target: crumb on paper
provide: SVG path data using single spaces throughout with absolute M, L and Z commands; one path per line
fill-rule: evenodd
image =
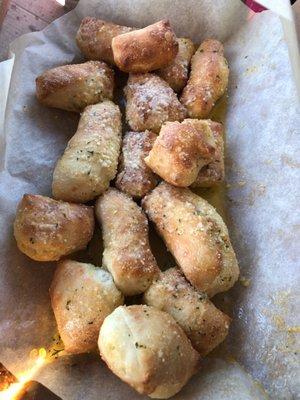
M 246 181 L 245 180 L 241 180 L 237 182 L 226 183 L 226 188 L 231 188 L 244 187 L 246 185 Z
M 230 363 L 237 363 L 237 361 L 235 357 L 232 355 L 230 354 L 226 356 L 226 361 L 228 361 Z
M 283 164 L 292 168 L 300 168 L 300 163 L 292 159 L 292 158 L 285 154 L 281 155 L 281 161 Z
M 258 184 L 257 187 L 257 191 L 259 195 L 260 195 L 264 194 L 266 190 L 266 186 L 263 184 Z
M 289 290 L 287 291 L 283 291 L 277 292 L 275 296 L 273 298 L 273 302 L 277 305 L 283 307 L 287 306 L 290 300 L 291 291 Z
M 288 333 L 300 333 L 300 326 L 296 326 L 292 327 L 288 327 L 287 329 Z
M 258 184 L 256 185 L 255 185 L 248 196 L 248 204 L 249 206 L 253 206 L 255 202 L 255 200 L 259 197 L 264 195 L 266 191 L 266 186 L 262 184 Z
M 256 66 L 252 66 L 245 69 L 247 70 L 244 72 L 244 75 L 249 75 L 254 73 L 258 71 L 258 67 Z
M 246 277 L 242 276 L 240 276 L 239 281 L 241 285 L 245 287 L 249 287 L 251 283 L 251 279 L 247 279 Z
M 283 330 L 285 330 L 286 327 L 285 322 L 282 316 L 278 315 L 274 315 L 273 318 L 273 320 L 278 329 Z
M 268 160 L 264 160 L 264 164 L 268 165 L 272 165 L 273 164 L 273 160 L 271 159 L 266 159 Z

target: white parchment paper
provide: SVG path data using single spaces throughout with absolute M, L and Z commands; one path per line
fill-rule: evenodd
M 77 127 L 78 115 L 42 107 L 35 99 L 35 77 L 46 69 L 59 65 L 83 60 L 73 38 L 83 16 L 90 15 L 129 25 L 143 26 L 165 17 L 169 18 L 178 36 L 189 36 L 197 42 L 212 35 L 223 41 L 231 70 L 228 96 L 223 99 L 215 116 L 225 122 L 227 134 L 227 185 L 226 204 L 228 225 L 241 268 L 241 273 L 250 283 L 247 288 L 238 283 L 229 293 L 217 296 L 216 302 L 227 308 L 234 318 L 229 337 L 219 350 L 206 360 L 202 369 L 175 398 L 185 400 L 231 400 L 266 399 L 290 400 L 300 398 L 299 365 L 297 361 L 297 300 L 299 247 L 297 236 L 300 224 L 297 208 L 299 204 L 299 130 L 300 122 L 295 85 L 288 56 L 288 50 L 279 17 L 268 10 L 249 19 L 248 9 L 238 0 L 82 0 L 76 9 L 53 23 L 41 32 L 26 35 L 13 42 L 11 49 L 15 55 L 5 113 L 2 99 L 1 155 L 0 196 L 1 224 L 0 241 L 0 361 L 16 375 L 26 367 L 30 350 L 35 347 L 47 347 L 52 341 L 55 324 L 49 301 L 48 291 L 55 265 L 48 263 L 34 262 L 19 252 L 14 241 L 12 227 L 16 206 L 24 193 L 37 193 L 49 196 L 54 164 Z M 108 371 L 96 354 L 72 357 L 61 357 L 44 368 L 38 379 L 61 397 L 68 400 L 96 399 L 133 400 L 142 398 Z M 101 258 L 97 237 L 85 254 L 86 261 Z M 8 81 L 1 75 L 0 98 L 4 99 Z

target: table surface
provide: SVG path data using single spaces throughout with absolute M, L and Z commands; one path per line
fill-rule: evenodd
M 75 7 L 77 0 L 66 0 L 66 5 L 62 7 L 61 1 L 51 0 L 11 0 L 9 3 L 9 7 L 0 32 L 0 61 L 4 60 L 8 58 L 8 52 L 9 44 L 15 39 L 23 34 L 40 30 L 44 28 L 50 23 Z M 5 5 L 5 0 L 3 4 Z

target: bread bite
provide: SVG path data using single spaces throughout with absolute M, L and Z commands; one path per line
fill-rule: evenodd
M 123 304 L 124 298 L 122 294 L 116 287 L 110 273 L 94 265 L 70 260 L 65 260 L 58 263 L 50 289 L 51 304 L 53 309 L 58 327 L 58 331 L 64 344 L 65 351 L 69 353 L 82 353 L 91 351 L 97 348 L 97 342 L 100 328 L 106 316 L 110 314 L 115 308 Z
M 187 82 L 188 78 L 190 62 L 195 50 L 193 42 L 188 38 L 177 38 L 178 46 L 178 52 L 175 58 L 172 63 L 165 67 L 157 71 L 156 71 L 159 76 L 166 81 L 175 92 L 179 92 L 183 89 Z
M 46 71 L 36 78 L 36 93 L 38 101 L 46 106 L 51 107 L 58 108 L 69 111 L 82 112 L 86 106 L 97 103 L 106 99 L 112 100 L 114 87 L 114 74 L 112 69 L 107 66 L 104 62 L 94 61 L 91 61 L 80 64 L 66 65 L 57 67 Z
M 209 114 L 216 102 L 224 93 L 228 84 L 229 69 L 227 61 L 224 55 L 224 50 L 223 46 L 219 41 L 212 39 L 207 39 L 202 43 L 193 56 L 191 62 L 191 73 L 187 84 L 182 93 L 180 101 L 186 107 L 189 117 L 194 118 L 206 118 Z
M 149 286 L 159 270 L 154 257 L 151 251 L 148 236 L 148 221 L 141 208 L 129 197 L 125 194 L 115 189 L 110 188 L 97 200 L 95 208 L 97 218 L 101 227 L 103 236 L 104 246 L 103 258 L 102 262 L 104 267 L 110 271 L 114 279 L 116 286 L 127 296 L 143 293 Z
M 194 347 L 202 357 L 210 352 L 224 340 L 228 333 L 230 322 L 230 318 L 214 306 L 205 293 L 196 290 L 185 278 L 181 271 L 177 268 L 171 268 L 164 272 L 161 272 L 144 294 L 144 302 L 148 305 L 166 312 L 171 315 L 184 331 Z
M 153 223 L 188 280 L 199 290 L 203 291 L 211 297 L 218 293 L 230 289 L 239 277 L 239 270 L 234 251 L 230 242 L 227 227 L 218 213 L 207 201 L 185 188 L 177 188 L 162 181 L 150 194 L 146 195 L 142 201 L 142 205 L 148 216 Z
M 135 132 L 131 131 L 125 133 L 123 140 L 119 164 L 119 170 L 116 181 L 116 187 L 120 190 L 137 199 L 142 197 L 156 186 L 158 182 L 158 178 L 146 164 L 144 159 L 149 153 L 157 136 L 152 132 L 148 131 L 142 132 Z
M 133 131 L 142 131 L 149 130 L 155 133 L 159 133 L 162 124 L 167 121 L 182 121 L 186 115 L 186 110 L 180 103 L 175 93 L 163 79 L 154 74 L 130 74 L 127 84 L 124 90 L 126 98 L 126 120 Z
M 14 223 L 14 235 L 19 249 L 30 258 L 37 261 L 56 261 L 65 256 L 79 250 L 84 249 L 92 237 L 94 229 L 94 222 L 93 207 L 89 207 L 82 205 L 58 201 L 45 196 L 29 194 L 25 194 L 18 206 Z
M 201 168 L 212 160 L 215 152 L 215 139 L 209 122 L 205 120 L 190 119 L 186 119 L 182 122 L 167 122 L 163 125 L 157 138 L 149 154 L 145 159 L 146 165 L 167 182 L 175 186 L 184 187 L 190 186 L 196 179 Z
M 168 20 L 162 20 L 144 28 L 125 33 L 114 37 L 112 41 L 112 47 L 115 64 L 117 65 L 120 70 L 129 73 L 143 73 L 155 70 L 166 66 L 174 60 L 178 50 L 178 45 L 175 33 L 173 31 Z
M 86 202 L 94 199 L 106 190 L 109 186 L 110 181 L 114 178 L 117 172 L 118 159 L 121 145 L 121 114 L 118 106 L 110 101 L 106 101 L 92 106 L 88 106 L 81 115 L 77 131 L 69 142 L 63 154 L 56 164 L 53 175 L 52 191 L 54 198 L 62 200 L 76 202 Z
M 225 175 L 224 150 L 224 138 L 223 140 L 224 131 L 223 124 L 209 120 L 208 121 L 214 137 L 215 141 L 215 151 L 211 161 L 207 164 L 201 168 L 196 179 L 192 184 L 191 187 L 210 187 L 220 183 L 224 181 Z
M 121 34 L 129 32 L 135 29 L 127 26 L 121 26 L 116 24 L 92 17 L 85 17 L 82 21 L 76 36 L 76 41 L 79 48 L 87 60 L 102 60 L 112 65 L 115 65 L 111 44 L 114 37 Z
M 155 308 L 143 305 L 121 306 L 106 318 L 100 330 L 98 344 L 101 356 L 111 371 L 141 394 L 145 394 L 152 398 L 159 398 L 163 399 L 171 397 L 181 390 L 196 370 L 200 355 L 194 350 L 184 332 L 170 315 Z

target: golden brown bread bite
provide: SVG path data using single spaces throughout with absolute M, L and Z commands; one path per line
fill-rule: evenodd
M 173 62 L 167 66 L 157 71 L 158 75 L 167 82 L 174 91 L 179 92 L 183 89 L 187 82 L 190 62 L 195 50 L 193 42 L 187 38 L 178 38 L 178 52 Z
M 93 199 L 105 191 L 108 187 L 110 182 L 116 175 L 121 142 L 121 114 L 118 106 L 110 101 L 103 102 L 92 106 L 88 106 L 82 114 L 79 123 L 78 128 L 75 134 L 69 142 L 62 156 L 57 163 L 53 175 L 53 181 L 52 188 L 53 196 L 57 199 L 76 202 L 86 202 Z
M 52 306 L 58 326 L 58 331 L 64 344 L 65 351 L 72 353 L 81 353 L 88 352 L 97 348 L 97 342 L 100 328 L 106 316 L 110 314 L 114 309 L 124 303 L 124 298 L 121 292 L 117 289 L 109 272 L 90 264 L 69 260 L 65 260 L 58 263 L 50 289 L 50 294 Z
M 105 319 L 100 331 L 98 343 L 101 356 L 111 371 L 141 394 L 145 394 L 152 398 L 168 398 L 178 393 L 195 372 L 199 361 L 199 355 L 194 349 L 183 331 L 170 315 L 155 308 L 143 305 L 134 305 L 129 307 L 123 306 L 119 307 Z
M 136 29 L 130 27 L 122 26 L 91 17 L 85 17 L 82 21 L 76 36 L 76 41 L 79 48 L 86 58 L 90 60 L 102 60 L 114 66 L 114 59 L 111 45 L 112 43 L 112 39 L 116 36 Z
M 186 187 L 192 184 L 196 179 L 201 168 L 212 160 L 215 152 L 215 141 L 212 130 L 208 121 L 204 120 L 190 119 L 186 119 L 182 122 L 167 122 L 163 125 L 157 138 L 149 155 L 145 158 L 145 162 L 149 168 L 170 184 L 181 187 Z
M 124 72 L 139 73 L 143 73 L 155 70 L 169 65 L 175 58 L 178 51 L 178 45 L 177 40 L 168 20 L 162 20 L 142 29 L 132 31 L 116 36 L 112 39 L 112 47 L 115 64 Z
M 69 111 L 80 112 L 88 105 L 94 104 L 104 100 L 113 98 L 114 80 L 114 72 L 105 63 L 97 61 L 91 61 L 80 64 L 66 65 L 57 67 L 46 71 L 41 75 L 36 78 L 36 94 L 39 101 L 45 106 L 58 108 Z
M 141 208 L 130 198 L 125 194 L 115 189 L 110 188 L 97 200 L 95 209 L 97 218 L 102 229 L 104 245 L 103 259 L 102 262 L 104 267 L 108 269 L 112 275 L 117 286 L 124 294 L 129 296 L 141 293 L 147 289 L 158 272 L 158 268 L 154 257 L 150 248 L 148 236 L 148 221 Z
M 223 46 L 219 41 L 211 39 L 206 39 L 200 46 L 192 58 L 191 63 L 191 72 L 190 77 L 186 86 L 184 89 L 180 100 L 187 109 L 188 115 L 192 118 L 206 118 L 216 102 L 224 93 L 228 84 L 229 69 L 228 64 L 223 54 Z
M 94 221 L 93 208 L 82 205 L 57 201 L 46 196 L 25 194 L 18 206 L 14 226 L 14 235 L 19 249 L 29 257 L 37 261 L 57 261 L 62 257 L 79 250 L 84 249 L 92 237 L 94 229 Z
M 186 277 L 195 287 L 211 296 L 230 289 L 238 278 L 239 270 L 234 251 L 231 245 L 227 229 L 222 219 L 213 207 L 206 201 L 188 189 L 178 188 L 163 182 L 142 200 L 143 207 L 151 221 L 153 221 L 158 232 L 162 237 Z
M 130 74 L 127 85 L 124 90 L 127 102 L 126 105 L 126 118 L 128 123 L 132 130 L 137 131 L 142 131 L 149 130 L 158 133 L 163 123 L 167 121 L 182 121 L 186 115 L 186 110 L 180 103 L 175 93 L 166 82 L 155 74 Z
M 148 131 L 142 132 L 130 132 L 126 132 L 126 133 L 123 139 L 122 151 L 119 164 L 119 172 L 116 181 L 116 187 L 120 190 L 135 198 L 141 198 L 158 184 L 158 178 L 145 163 L 144 159 L 149 153 L 157 136 L 152 132 Z
M 212 130 L 215 141 L 215 153 L 212 160 L 208 164 L 201 168 L 196 179 L 191 186 L 194 187 L 209 187 L 217 184 L 223 181 L 225 177 L 224 152 L 224 143 L 223 134 L 224 130 L 222 124 L 209 120 L 208 121 Z
M 164 272 L 161 272 L 158 278 L 154 280 L 152 284 L 144 294 L 144 302 L 148 305 L 169 313 L 181 327 L 191 341 L 194 348 L 198 351 L 201 356 L 205 356 L 223 341 L 226 337 L 228 333 L 230 322 L 230 318 L 214 306 L 205 293 L 196 290 L 191 285 L 184 277 L 178 268 L 171 268 Z

